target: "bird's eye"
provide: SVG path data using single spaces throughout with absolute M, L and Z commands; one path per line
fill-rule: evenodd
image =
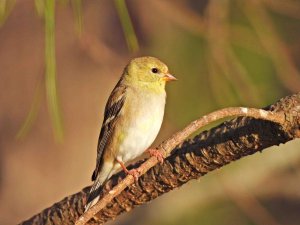
M 158 69 L 156 68 L 152 68 L 151 72 L 152 71 L 154 73 L 158 73 Z

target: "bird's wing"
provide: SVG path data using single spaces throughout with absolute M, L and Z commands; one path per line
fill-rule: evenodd
M 123 106 L 125 101 L 125 95 L 127 87 L 119 82 L 114 89 L 109 98 L 105 108 L 104 118 L 101 130 L 98 141 L 97 152 L 96 168 L 95 169 L 92 176 L 92 182 L 96 179 L 99 172 L 101 168 L 102 161 L 104 150 L 107 144 L 110 139 L 114 129 L 116 122 L 118 119 Z

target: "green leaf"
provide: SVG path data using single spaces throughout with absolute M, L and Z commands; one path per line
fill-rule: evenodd
M 123 30 L 127 44 L 128 47 L 130 51 L 135 52 L 139 50 L 139 46 L 137 38 L 134 30 L 128 10 L 126 4 L 124 0 L 115 0 L 115 6 L 117 10 Z
M 82 9 L 82 0 L 72 0 L 72 6 L 75 19 L 76 24 L 76 28 L 75 26 L 77 32 L 79 36 L 81 36 L 83 28 L 83 24 Z
M 0 25 L 1 27 L 4 23 L 6 19 L 15 5 L 16 1 L 17 0 L 0 0 Z
M 38 113 L 41 101 L 42 93 L 42 82 L 39 82 L 36 88 L 36 89 L 33 101 L 31 106 L 30 111 L 27 116 L 24 122 L 18 132 L 16 136 L 17 139 L 21 139 L 25 137 L 25 136 L 31 128 L 33 123 L 35 120 L 37 116 L 37 112 Z
M 63 136 L 63 130 L 62 121 L 57 91 L 56 70 L 55 47 L 55 0 L 45 0 L 45 50 L 46 72 L 46 80 L 45 78 L 46 86 L 46 91 L 49 111 L 52 121 L 55 139 L 62 142 Z
M 42 17 L 43 16 L 44 16 L 45 5 L 45 1 L 43 0 L 35 0 L 35 7 L 38 15 Z

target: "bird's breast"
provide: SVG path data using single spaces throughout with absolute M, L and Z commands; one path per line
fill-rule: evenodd
M 165 95 L 149 95 L 145 94 L 144 96 L 136 98 L 132 103 L 134 104 L 131 106 L 133 111 L 132 115 L 126 123 L 123 133 L 124 133 L 122 142 L 120 143 L 120 147 L 119 152 L 122 159 L 125 162 L 132 160 L 140 155 L 152 144 L 156 137 L 160 129 L 163 119 L 165 104 Z

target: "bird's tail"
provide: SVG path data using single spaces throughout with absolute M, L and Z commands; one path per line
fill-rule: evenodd
M 87 202 L 85 206 L 85 212 L 94 205 L 98 202 L 100 195 L 99 197 L 100 186 L 108 179 L 106 178 L 108 177 L 98 176 L 90 190 L 89 194 L 88 195 Z

